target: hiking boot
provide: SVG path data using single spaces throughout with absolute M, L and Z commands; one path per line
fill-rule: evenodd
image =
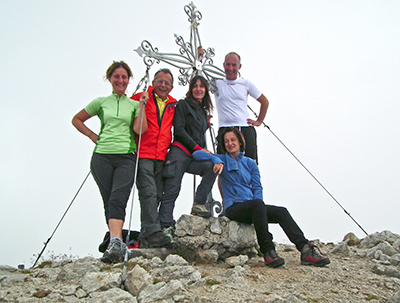
M 143 248 L 155 248 L 167 246 L 171 242 L 171 238 L 170 238 L 161 231 L 159 231 L 152 234 L 146 238 L 140 240 L 140 247 Z
M 311 265 L 315 266 L 320 267 L 324 266 L 330 263 L 330 262 L 329 258 L 323 257 L 320 255 L 322 254 L 318 247 L 316 245 L 315 246 L 313 241 L 309 241 L 309 243 L 304 246 L 301 252 L 301 264 L 304 265 Z
M 122 262 L 124 260 L 124 256 L 127 249 L 126 245 L 121 241 L 123 240 L 116 239 L 111 241 L 110 242 L 106 250 L 103 255 L 102 259 L 101 259 L 104 263 L 108 263 L 109 264 Z
M 173 226 L 169 226 L 171 227 L 162 228 L 162 230 L 164 234 L 165 235 L 171 239 L 170 243 L 175 243 L 174 238 L 173 240 L 174 228 Z
M 169 226 L 171 227 L 162 228 L 163 234 L 170 238 L 171 241 L 170 242 L 167 246 L 166 244 L 166 248 L 171 249 L 175 249 L 177 248 L 177 244 L 173 238 L 174 232 L 174 228 L 173 226 Z
M 207 209 L 206 205 L 202 204 L 200 204 L 194 203 L 191 210 L 191 215 L 193 215 L 207 218 L 211 217 L 211 213 L 210 213 L 209 209 Z
M 275 250 L 268 250 L 264 255 L 264 260 L 267 266 L 274 268 L 278 267 L 284 264 L 285 263 L 284 259 L 279 257 Z

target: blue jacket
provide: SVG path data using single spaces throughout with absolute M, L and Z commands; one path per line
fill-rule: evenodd
M 236 160 L 227 154 L 210 155 L 205 152 L 199 151 L 193 152 L 193 157 L 197 160 L 212 160 L 213 157 L 218 157 L 224 164 L 223 170 L 220 176 L 223 198 L 223 205 L 225 210 L 234 203 L 237 202 L 242 202 L 255 199 L 263 200 L 262 185 L 261 185 L 259 168 L 254 160 L 244 156 L 244 153 L 240 152 Z

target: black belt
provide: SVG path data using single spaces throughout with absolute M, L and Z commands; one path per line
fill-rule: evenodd
M 219 127 L 219 129 L 235 128 L 238 128 L 240 130 L 242 128 L 249 128 L 254 126 L 229 126 L 227 127 Z

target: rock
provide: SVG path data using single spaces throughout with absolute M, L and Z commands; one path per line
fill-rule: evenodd
M 86 302 L 89 303 L 105 303 L 114 302 L 133 303 L 137 303 L 137 299 L 127 292 L 119 288 L 113 288 L 106 291 L 99 292 L 91 294 L 90 299 Z
M 335 247 L 331 244 L 318 243 L 322 251 L 333 250 L 341 251 L 338 247 L 344 247 L 343 253 L 330 253 L 331 264 L 321 268 L 300 265 L 299 252 L 291 245 L 277 243 L 276 248 L 279 254 L 286 262 L 284 266 L 275 269 L 265 266 L 262 258 L 256 255 L 257 244 L 255 238 L 253 225 L 244 224 L 239 226 L 225 217 L 205 219 L 194 219 L 198 227 L 190 231 L 199 230 L 199 226 L 205 226 L 203 235 L 195 235 L 175 236 L 180 243 L 199 244 L 199 248 L 184 246 L 177 250 L 181 256 L 166 249 L 149 249 L 128 261 L 128 271 L 125 283 L 126 292 L 119 287 L 122 273 L 122 262 L 111 266 L 91 257 L 53 263 L 41 268 L 22 270 L 7 266 L 0 266 L 0 302 L 66 302 L 71 303 L 122 302 L 190 303 L 201 302 L 338 302 L 398 302 L 400 287 L 400 254 L 397 249 L 399 245 L 396 235 L 388 231 L 374 234 L 363 244 L 348 246 L 349 238 Z M 184 224 L 189 224 L 194 217 L 188 215 Z M 367 242 L 376 244 L 367 248 Z M 185 256 L 197 256 L 193 260 Z
M 398 292 L 385 303 L 400 303 L 400 291 Z
M 232 267 L 239 266 L 243 266 L 249 259 L 247 255 L 242 255 L 238 256 L 234 256 L 226 259 L 225 261 L 228 265 Z
M 377 245 L 369 250 L 368 249 L 367 256 L 371 258 L 375 256 L 375 252 L 377 251 L 381 251 L 384 254 L 390 256 L 397 254 L 397 252 L 388 242 L 384 241 L 382 241 Z
M 400 254 L 394 254 L 396 255 L 392 255 L 390 259 L 391 266 L 392 265 L 400 265 Z
M 37 298 L 41 298 L 45 297 L 51 293 L 53 291 L 49 290 L 40 290 L 38 291 L 34 293 L 33 292 L 33 296 Z
M 352 246 L 359 245 L 361 241 L 354 233 L 348 233 L 348 235 L 347 233 L 342 241 L 342 242 L 346 242 L 344 241 L 348 240 L 347 244 L 350 246 Z
M 177 280 L 173 280 L 168 283 L 162 282 L 148 286 L 141 291 L 137 299 L 139 303 L 151 303 L 163 300 L 167 300 L 173 297 L 178 295 L 182 295 L 185 291 L 183 284 Z
M 132 270 L 127 273 L 125 284 L 126 289 L 134 296 L 136 297 L 142 289 L 153 283 L 153 279 L 151 275 L 144 269 L 138 265 L 136 265 Z
M 90 293 L 98 291 L 104 291 L 116 287 L 120 287 L 121 281 L 121 276 L 119 273 L 109 272 L 88 272 L 83 278 L 80 284 L 80 286 L 85 292 Z
M 400 240 L 400 235 L 392 233 L 393 232 L 388 231 L 384 231 L 380 233 L 378 232 L 369 235 L 361 241 L 360 246 L 360 248 L 371 248 L 383 241 L 385 241 L 393 245 L 396 241 Z
M 187 261 L 180 256 L 176 255 L 170 255 L 165 259 L 164 264 L 165 267 L 172 266 L 185 266 L 189 265 Z
M 207 250 L 200 250 L 197 252 L 198 260 L 201 263 L 215 263 L 218 261 L 219 257 L 218 251 L 217 251 L 213 249 L 209 249 Z
M 247 254 L 254 257 L 257 253 L 257 246 L 255 230 L 252 225 L 232 221 L 225 217 L 207 219 L 195 216 L 184 215 L 176 222 L 175 239 L 181 249 L 186 249 L 189 255 L 192 250 L 192 260 L 197 256 L 205 261 L 215 260 L 216 254 L 208 256 L 199 252 L 203 250 L 213 250 L 217 252 L 219 259 L 224 259 L 228 257 L 243 254 Z
M 57 280 L 68 280 L 82 277 L 89 272 L 99 272 L 106 265 L 99 260 L 92 257 L 85 257 L 74 262 L 64 265 L 57 278 Z
M 182 215 L 178 220 L 176 224 L 175 234 L 180 237 L 188 235 L 191 236 L 200 236 L 204 234 L 206 228 L 209 226 L 210 222 L 209 220 L 201 217 L 195 216 L 186 215 Z
M 348 243 L 350 240 L 348 239 L 341 243 L 340 243 L 333 248 L 329 253 L 332 254 L 348 254 L 349 252 Z

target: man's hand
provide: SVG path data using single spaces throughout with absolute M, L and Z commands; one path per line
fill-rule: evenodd
M 202 59 L 204 55 L 204 51 L 202 47 L 203 46 L 199 46 L 197 50 L 198 50 L 198 58 L 201 59 Z
M 263 123 L 258 121 L 258 120 L 247 119 L 247 124 L 251 126 L 257 126 L 257 127 L 261 125 Z
M 147 91 L 145 92 L 143 92 L 141 96 L 139 101 L 140 103 L 147 102 L 149 99 L 149 95 Z

